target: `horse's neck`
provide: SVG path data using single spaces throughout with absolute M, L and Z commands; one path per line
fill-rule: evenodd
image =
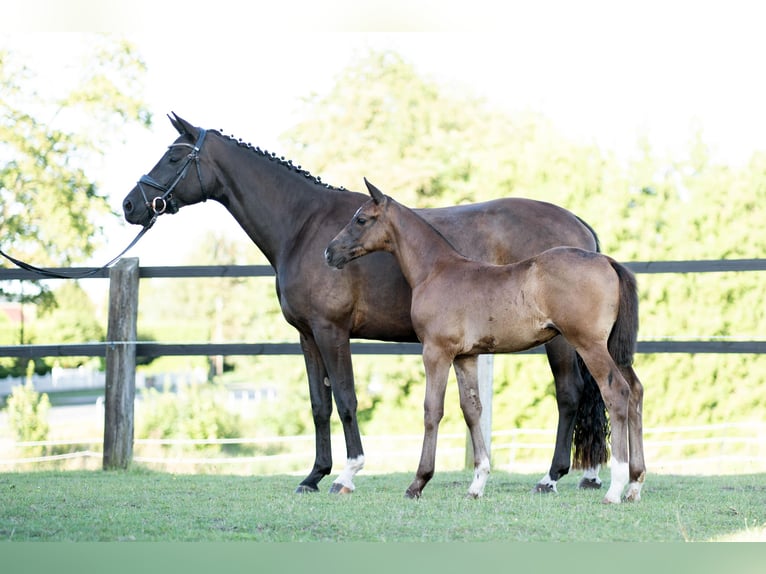
M 278 264 L 281 254 L 290 248 L 298 238 L 307 218 L 315 214 L 313 210 L 323 204 L 321 196 L 323 190 L 304 177 L 292 172 L 289 168 L 251 149 L 229 144 L 224 147 L 225 151 L 216 158 L 216 164 L 224 175 L 224 183 L 220 197 L 216 197 L 228 210 L 275 268 Z
M 427 279 L 430 274 L 445 265 L 450 265 L 464 259 L 443 236 L 427 222 L 411 210 L 399 204 L 394 204 L 391 213 L 390 221 L 394 247 L 393 252 L 406 279 L 410 286 L 414 288 Z

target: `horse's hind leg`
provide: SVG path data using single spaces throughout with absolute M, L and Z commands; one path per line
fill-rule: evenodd
M 469 497 L 478 498 L 482 496 L 490 471 L 490 460 L 480 424 L 483 407 L 480 398 L 478 384 L 478 356 L 457 358 L 454 363 L 459 390 L 461 408 L 470 433 L 473 448 L 474 468 L 474 477 L 468 491 Z
M 574 348 L 560 335 L 545 345 L 549 364 L 554 377 L 559 418 L 557 428 L 554 453 L 549 471 L 534 487 L 533 492 L 545 493 L 556 492 L 557 481 L 569 472 L 570 468 L 573 435 L 580 406 L 583 400 L 584 381 L 581 375 L 579 362 Z M 590 425 L 582 430 L 589 441 L 587 445 L 577 444 L 576 449 L 585 463 L 582 467 L 583 475 L 580 484 L 580 488 L 600 488 L 601 481 L 598 475 L 599 467 L 598 455 L 592 452 L 605 442 L 603 425 Z M 594 436 L 599 432 L 603 436 Z
M 631 366 L 620 368 L 631 389 L 628 417 L 629 449 L 630 454 L 629 469 L 630 482 L 625 497 L 627 501 L 639 501 L 646 471 L 645 465 L 643 445 L 642 411 L 643 407 L 643 386 Z
M 620 503 L 623 491 L 629 479 L 628 426 L 628 416 L 631 390 L 629 385 L 608 353 L 605 342 L 600 344 L 593 344 L 586 348 L 578 348 L 578 351 L 592 375 L 597 382 L 610 416 L 612 429 L 611 438 L 612 442 L 611 483 L 603 502 L 608 503 Z

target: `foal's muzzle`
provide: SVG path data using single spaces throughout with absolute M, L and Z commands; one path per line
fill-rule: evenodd
M 333 243 L 331 243 L 326 249 L 324 253 L 325 259 L 328 266 L 333 267 L 338 269 L 342 269 L 349 260 L 342 254 L 338 253 Z

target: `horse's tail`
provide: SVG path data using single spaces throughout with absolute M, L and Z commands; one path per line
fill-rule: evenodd
M 608 438 L 610 430 L 604 401 L 596 382 L 578 354 L 577 363 L 584 385 L 575 421 L 573 441 L 574 445 L 573 469 L 590 469 L 607 462 L 609 457 Z M 608 350 L 614 361 L 620 366 L 627 366 L 632 364 L 637 342 L 638 322 L 638 303 L 637 284 L 633 273 L 624 266 L 610 259 L 611 264 L 618 276 L 620 293 L 618 314 L 608 340 Z
M 573 441 L 572 469 L 592 469 L 601 464 L 605 464 L 609 459 L 609 440 L 610 428 L 605 405 L 601 393 L 595 380 L 590 373 L 578 353 L 577 356 L 577 366 L 584 383 L 583 389 L 575 418 Z
M 637 284 L 634 274 L 626 267 L 611 259 L 609 260 L 619 279 L 619 305 L 617 317 L 608 339 L 607 347 L 612 358 L 618 366 L 624 367 L 632 365 L 637 343 L 637 336 L 639 323 L 638 310 L 638 297 Z

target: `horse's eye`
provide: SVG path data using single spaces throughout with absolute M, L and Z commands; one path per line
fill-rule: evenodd
M 366 224 L 367 223 L 367 219 L 363 217 L 360 216 L 359 218 L 358 216 L 356 221 L 358 225 L 362 226 Z
M 172 155 L 169 158 L 170 163 L 177 163 L 181 158 L 180 156 Z

